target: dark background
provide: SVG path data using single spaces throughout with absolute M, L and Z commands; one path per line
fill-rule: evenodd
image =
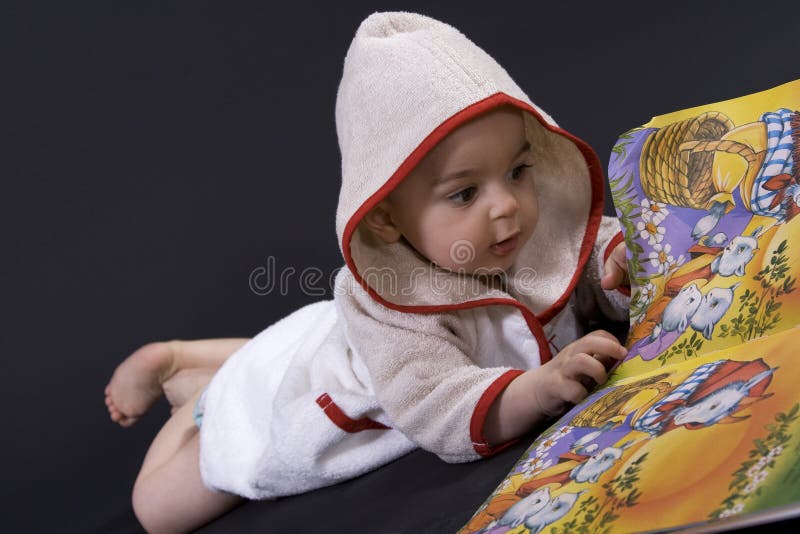
M 307 3 L 303 2 L 166 2 L 0 3 L 0 235 L 2 394 L 2 531 L 122 531 L 133 525 L 129 502 L 130 488 L 149 442 L 169 413 L 163 402 L 132 428 L 123 430 L 108 420 L 102 391 L 115 366 L 139 345 L 153 340 L 252 335 L 299 306 L 321 297 L 302 292 L 296 274 L 314 266 L 327 275 L 341 264 L 334 228 L 340 166 L 334 123 L 334 101 L 345 53 L 359 22 L 374 10 L 402 9 L 422 12 L 454 25 L 498 60 L 536 103 L 553 115 L 560 125 L 593 145 L 605 166 L 617 135 L 659 114 L 763 90 L 800 77 L 796 29 L 800 7 L 797 2 L 526 2 L 522 4 L 446 2 Z M 249 288 L 249 274 L 272 256 L 277 270 L 296 268 L 285 292 L 259 296 Z M 497 480 L 462 505 L 465 520 Z M 402 501 L 389 508 L 413 514 Z M 373 477 L 369 491 L 381 494 Z M 330 293 L 326 278 L 316 285 Z

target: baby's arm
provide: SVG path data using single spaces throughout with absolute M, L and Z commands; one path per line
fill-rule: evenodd
M 563 413 L 569 405 L 576 404 L 585 398 L 593 385 L 605 383 L 608 370 L 616 361 L 625 358 L 626 351 L 615 337 L 608 332 L 597 330 L 577 340 L 566 347 L 552 360 L 540 367 L 529 370 L 515 378 L 499 396 L 490 409 L 484 427 L 484 434 L 490 445 L 500 444 L 525 434 L 546 420 Z
M 500 451 L 507 442 L 526 433 L 542 421 L 562 411 L 567 403 L 578 401 L 587 395 L 587 387 L 565 384 L 582 380 L 604 382 L 606 378 L 605 367 L 624 357 L 624 350 L 616 339 L 604 332 L 595 332 L 569 345 L 550 362 L 541 368 L 526 372 L 508 367 L 479 367 L 470 356 L 477 350 L 475 326 L 468 312 L 452 314 L 412 314 L 400 312 L 378 305 L 358 286 L 353 290 L 338 296 L 339 310 L 344 318 L 348 341 L 368 372 L 369 380 L 388 419 L 381 422 L 401 431 L 419 446 L 450 462 L 470 461 Z M 588 354 L 599 354 L 600 362 L 594 361 Z
M 502 389 L 522 371 L 507 367 L 480 368 L 468 355 L 474 352 L 476 343 L 471 326 L 450 314 L 410 314 L 396 311 L 372 303 L 369 295 L 357 289 L 337 299 L 345 322 L 348 341 L 368 372 L 369 382 L 387 417 L 380 422 L 399 430 L 419 446 L 448 462 L 471 461 L 493 453 L 482 434 L 486 412 Z

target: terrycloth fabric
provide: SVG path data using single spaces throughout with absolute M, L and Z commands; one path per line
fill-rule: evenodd
M 222 366 L 205 392 L 202 406 L 201 447 L 201 473 L 210 487 L 240 494 L 250 498 L 264 498 L 292 494 L 324 486 L 355 476 L 405 454 L 417 446 L 394 426 L 376 397 L 369 372 L 358 354 L 351 350 L 343 328 L 339 306 L 348 300 L 337 299 L 305 306 L 263 331 L 244 346 Z M 472 346 L 480 347 L 478 363 L 490 367 L 505 361 L 523 369 L 538 364 L 538 354 L 521 315 L 506 307 L 487 307 L 460 312 L 465 316 L 456 322 L 474 327 L 473 331 L 463 331 L 464 341 L 455 341 L 467 351 Z M 380 335 L 393 335 L 385 341 L 412 350 L 436 351 L 440 344 L 415 330 L 405 329 L 390 332 L 386 325 L 379 325 Z M 336 288 L 341 290 L 344 277 L 340 273 Z M 494 370 L 485 370 L 493 378 Z M 413 316 L 423 320 L 428 316 Z
M 496 397 L 520 372 L 539 365 L 582 333 L 587 315 L 604 312 L 624 317 L 626 301 L 598 288 L 607 246 L 619 231 L 615 219 L 602 219 L 602 176 L 596 156 L 585 144 L 563 131 L 525 95 L 494 60 L 454 28 L 424 16 L 407 13 L 375 13 L 362 22 L 347 53 L 336 105 L 336 121 L 342 160 L 342 183 L 335 225 L 346 266 L 337 276 L 334 301 L 310 305 L 267 329 L 228 360 L 208 387 L 201 436 L 201 472 L 207 486 L 257 498 L 293 494 L 355 476 L 420 446 L 451 462 L 469 461 L 499 451 L 504 445 L 490 447 L 482 435 L 485 418 Z M 537 227 L 500 284 L 492 288 L 480 279 L 434 267 L 403 240 L 386 245 L 361 224 L 363 215 L 383 199 L 442 138 L 467 121 L 504 104 L 520 109 L 532 149 L 540 211 Z
M 414 445 L 397 430 L 369 430 L 350 434 L 356 438 L 342 443 L 343 430 L 325 412 L 326 392 L 343 393 L 336 400 L 346 406 L 353 426 L 362 418 L 370 416 L 384 423 L 388 423 L 373 395 L 366 372 L 349 351 L 333 301 L 322 301 L 302 308 L 276 323 L 251 340 L 222 366 L 205 393 L 201 431 L 201 471 L 204 481 L 213 488 L 236 493 L 249 498 L 263 498 L 293 494 L 328 485 L 360 474 L 376 465 L 380 465 L 412 450 Z
M 401 242 L 388 246 L 373 241 L 367 233 L 358 228 L 362 215 L 386 196 L 436 143 L 457 127 L 488 110 L 507 103 L 526 111 L 526 130 L 534 153 L 532 173 L 536 177 L 540 216 L 535 233 L 517 263 L 535 269 L 539 287 L 527 296 L 527 305 L 538 314 L 569 292 L 573 274 L 577 273 L 593 242 L 602 211 L 602 176 L 596 156 L 589 148 L 559 129 L 551 117 L 535 106 L 498 63 L 454 28 L 433 19 L 409 13 L 377 13 L 362 22 L 347 53 L 336 105 L 336 122 L 342 161 L 342 182 L 335 226 L 342 251 L 351 271 L 392 269 L 407 277 L 420 262 L 416 255 Z M 499 296 L 481 288 L 461 294 L 425 291 L 423 284 L 414 284 L 423 290 L 405 294 L 381 295 L 395 305 L 445 305 L 468 302 L 480 297 Z

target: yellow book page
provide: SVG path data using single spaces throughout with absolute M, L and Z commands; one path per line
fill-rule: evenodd
M 800 168 L 795 162 L 800 156 L 800 81 L 794 81 L 763 92 L 654 117 L 650 122 L 621 136 L 612 153 L 609 175 L 616 210 L 625 236 L 632 289 L 630 327 L 627 343 L 629 356 L 613 375 L 613 379 L 634 376 L 646 371 L 771 334 L 800 324 L 800 294 L 796 290 L 800 244 L 797 236 L 800 210 Z
M 753 340 L 619 382 L 596 393 L 567 414 L 536 441 L 461 532 L 546 532 L 627 532 L 667 528 L 707 521 L 730 521 L 741 515 L 795 503 L 800 499 L 800 414 L 796 380 L 800 366 L 793 347 L 800 329 L 793 328 L 768 337 Z

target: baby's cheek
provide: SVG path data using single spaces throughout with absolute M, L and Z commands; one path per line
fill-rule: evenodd
M 538 203 L 534 194 L 532 197 L 528 201 L 526 208 L 526 217 L 531 228 L 535 228 L 539 218 L 539 214 Z
M 529 225 L 531 229 L 532 234 L 535 230 L 539 221 L 538 212 L 539 211 L 533 211 L 530 217 L 529 218 Z

